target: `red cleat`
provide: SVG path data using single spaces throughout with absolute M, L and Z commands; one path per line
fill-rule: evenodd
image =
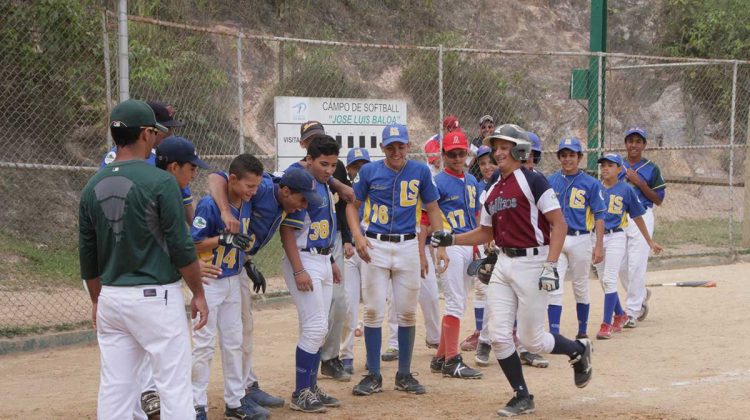
M 480 333 L 479 331 L 476 331 L 469 336 L 461 343 L 460 347 L 462 351 L 476 351 L 478 345 L 478 341 Z
M 613 336 L 612 335 L 613 326 L 609 324 L 603 323 L 602 323 L 599 331 L 596 336 L 597 339 L 601 340 L 605 339 L 609 339 Z

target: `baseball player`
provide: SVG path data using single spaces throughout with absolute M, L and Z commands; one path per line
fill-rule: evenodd
M 634 188 L 618 178 L 623 166 L 623 159 L 617 154 L 606 154 L 597 161 L 600 165 L 604 197 L 607 211 L 605 215 L 604 238 L 605 256 L 603 262 L 596 265 L 598 276 L 605 293 L 604 300 L 603 322 L 597 335 L 597 339 L 610 339 L 613 333 L 621 331 L 623 326 L 628 322 L 628 316 L 621 306 L 617 292 L 617 277 L 626 254 L 626 244 L 628 240 L 624 231 L 629 223 L 634 223 L 650 249 L 659 254 L 663 248 L 652 240 L 644 219 L 646 211 L 640 201 Z
M 578 168 L 583 156 L 582 147 L 579 138 L 562 138 L 559 144 L 557 154 L 562 169 L 548 176 L 548 181 L 558 199 L 568 227 L 558 265 L 558 272 L 560 276 L 560 288 L 549 293 L 548 318 L 550 332 L 559 334 L 562 309 L 562 299 L 564 284 L 567 278 L 572 285 L 575 298 L 578 327 L 576 338 L 588 338 L 587 333 L 589 310 L 589 274 L 591 264 L 599 264 L 603 258 L 604 217 L 606 208 L 599 181 Z M 595 229 L 595 243 L 592 250 L 591 233 Z
M 227 187 L 227 195 L 229 203 L 242 226 L 241 233 L 225 233 L 218 206 L 210 195 L 203 197 L 198 204 L 190 232 L 201 259 L 208 259 L 222 268 L 222 275 L 215 279 L 203 279 L 204 287 L 210 314 L 205 328 L 193 332 L 193 367 L 192 372 L 194 401 L 197 419 L 207 419 L 207 389 L 217 333 L 220 339 L 224 385 L 225 419 L 249 419 L 241 403 L 245 390 L 242 374 L 242 329 L 240 284 L 244 281 L 242 272 L 246 252 L 251 246 L 252 239 L 249 227 L 251 218 L 250 201 L 262 179 L 263 167 L 260 161 L 252 155 L 244 154 L 238 156 L 230 163 Z
M 482 377 L 482 373 L 465 364 L 459 351 L 460 320 L 464 313 L 468 292 L 472 279 L 467 273 L 468 265 L 473 261 L 474 249 L 470 246 L 452 246 L 447 248 L 447 254 L 451 263 L 442 275 L 444 280 L 445 314 L 442 319 L 442 327 L 438 349 L 431 363 L 431 371 L 442 372 L 443 377 L 478 379 Z M 476 214 L 479 209 L 478 196 L 478 183 L 474 177 L 464 171 L 464 165 L 468 152 L 468 142 L 463 132 L 458 131 L 446 134 L 443 144 L 442 156 L 445 163 L 445 169 L 434 178 L 439 194 L 438 204 L 442 212 L 446 229 L 455 234 L 471 231 L 477 227 Z
M 541 141 L 537 134 L 531 132 L 527 132 L 532 146 L 530 158 L 523 162 L 527 169 L 534 170 L 536 166 L 540 164 L 542 154 L 542 150 Z
M 185 318 L 183 297 L 179 280 L 182 276 L 192 292 L 191 311 L 193 318 L 201 314 L 194 327 L 197 331 L 205 325 L 208 314 L 196 253 L 188 232 L 180 202 L 179 189 L 175 177 L 144 162 L 156 143 L 156 132 L 167 132 L 166 128 L 157 122 L 153 110 L 143 101 L 127 100 L 114 107 L 110 116 L 110 131 L 119 151 L 115 160 L 92 177 L 82 192 L 79 211 L 79 248 L 81 272 L 93 304 L 93 313 L 101 359 L 101 375 L 97 410 L 99 418 L 131 418 L 142 388 L 140 378 L 133 378 L 134 368 L 142 365 L 147 354 L 150 358 L 154 381 L 160 393 L 161 419 L 192 419 L 195 414 L 192 403 L 190 381 L 190 335 Z
M 316 204 L 308 197 L 308 209 L 287 215 L 281 224 L 280 235 L 286 256 L 282 263 L 285 280 L 298 312 L 300 335 L 296 350 L 296 386 L 290 405 L 293 410 L 311 413 L 316 412 L 325 412 L 327 407 L 340 407 L 339 400 L 326 394 L 317 384 L 317 376 L 322 346 L 326 337 L 333 282 L 338 283 L 341 275 L 332 256 L 335 234 L 337 230 L 335 209 L 332 194 L 327 183 L 337 166 L 339 146 L 334 139 L 328 136 L 317 136 L 311 140 L 307 148 L 306 167 L 316 180 L 316 191 L 321 198 Z
M 353 348 L 355 333 L 358 323 L 359 304 L 361 296 L 361 272 L 362 260 L 356 252 L 350 256 L 346 256 L 344 264 L 344 276 L 345 280 L 344 285 L 346 291 L 347 315 L 343 333 L 340 351 L 342 363 L 345 369 L 350 375 L 353 374 L 353 361 L 354 357 Z M 364 148 L 354 148 L 349 151 L 347 155 L 346 167 L 349 178 L 353 181 L 363 165 L 370 163 L 370 158 L 368 150 Z M 360 207 L 360 219 L 361 221 L 363 207 Z
M 620 177 L 634 187 L 640 201 L 646 209 L 643 218 L 650 235 L 653 235 L 655 220 L 654 222 L 653 206 L 662 204 L 665 196 L 666 184 L 663 178 L 659 167 L 653 162 L 642 156 L 647 144 L 647 133 L 643 128 L 633 127 L 625 132 L 625 143 L 627 154 Z M 627 290 L 625 309 L 629 317 L 626 328 L 635 328 L 638 321 L 644 320 L 648 313 L 648 303 L 649 293 L 645 286 L 645 277 L 648 263 L 649 247 L 635 225 L 629 221 L 626 231 L 627 239 L 627 249 L 626 256 L 620 271 L 620 277 Z
M 494 240 L 500 251 L 488 286 L 487 309 L 493 348 L 502 370 L 516 395 L 496 414 L 502 416 L 513 416 L 533 412 L 535 407 L 533 397 L 527 388 L 513 338 L 513 326 L 517 317 L 519 339 L 529 351 L 568 355 L 574 370 L 574 383 L 581 388 L 588 384 L 592 376 L 591 357 L 592 345 L 588 339 L 570 340 L 558 334 L 545 332 L 544 327 L 548 292 L 560 287 L 556 266 L 567 230 L 567 226 L 557 200 L 545 177 L 522 166 L 521 161 L 530 157 L 531 144 L 525 131 L 516 125 L 506 124 L 498 127 L 484 142 L 491 147 L 502 176 L 491 186 L 482 209 L 481 226 L 469 232 L 456 235 L 443 231 L 433 233 L 432 246 L 479 245 Z
M 472 139 L 470 147 L 471 155 L 475 156 L 469 166 L 470 168 L 469 172 L 478 180 L 484 178 L 479 164 L 480 155 L 479 157 L 479 150 L 483 145 L 483 138 L 492 133 L 495 127 L 494 118 L 490 115 L 483 115 L 479 121 L 479 135 L 473 139 Z
M 419 257 L 419 246 L 416 236 L 418 211 L 424 202 L 432 228 L 441 226 L 441 214 L 437 203 L 438 193 L 425 163 L 406 159 L 409 148 L 409 139 L 406 125 L 392 124 L 383 129 L 381 147 L 386 159 L 363 166 L 354 182 L 355 201 L 347 205 L 347 219 L 354 238 L 357 251 L 363 261 L 362 272 L 364 311 L 364 332 L 369 372 L 353 389 L 353 395 L 365 396 L 382 391 L 382 377 L 380 371 L 381 325 L 383 320 L 388 283 L 392 285 L 398 321 L 399 360 L 395 383 L 395 389 L 409 393 L 422 394 L 427 391 L 413 376 L 410 369 L 414 341 L 416 308 L 420 286 L 419 266 L 415 263 Z M 359 207 L 363 202 L 365 206 L 363 213 L 364 233 L 360 230 Z M 440 266 L 446 265 L 447 258 L 444 252 L 438 254 Z

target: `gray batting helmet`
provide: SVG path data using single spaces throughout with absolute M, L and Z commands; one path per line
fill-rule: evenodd
M 514 124 L 504 124 L 497 127 L 493 133 L 484 138 L 483 143 L 488 146 L 493 147 L 493 140 L 498 139 L 509 141 L 515 144 L 511 150 L 511 154 L 514 159 L 520 161 L 527 160 L 531 154 L 532 145 L 527 132 L 519 126 Z

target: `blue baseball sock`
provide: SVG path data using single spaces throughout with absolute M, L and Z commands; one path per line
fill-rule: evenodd
M 603 322 L 607 324 L 612 325 L 613 319 L 613 314 L 617 305 L 618 298 L 616 291 L 611 293 L 606 293 L 604 297 L 604 305 Z
M 590 304 L 577 303 L 576 308 L 578 323 L 578 335 L 585 335 L 587 331 L 587 326 L 589 314 Z
M 368 369 L 371 374 L 380 375 L 380 353 L 382 342 L 382 328 L 373 328 L 365 326 L 364 328 L 364 332 L 366 351 L 366 357 Z M 399 357 L 400 360 L 403 357 Z
M 310 387 L 313 388 L 317 385 L 317 376 L 320 364 L 321 358 L 321 352 L 320 348 L 315 355 L 315 359 L 311 367 L 310 372 Z
M 308 388 L 312 385 L 310 384 L 311 374 L 310 369 L 316 358 L 316 354 L 306 352 L 297 346 L 295 355 L 296 375 L 296 380 L 295 393 L 305 388 Z
M 614 309 L 614 313 L 617 315 L 621 315 L 625 313 L 625 312 L 622 307 L 620 302 L 618 293 L 614 291 L 615 299 L 616 299 Z
M 483 327 L 484 308 L 478 308 L 474 308 L 476 331 L 481 331 Z
M 527 388 L 523 374 L 520 358 L 517 352 L 513 352 L 508 358 L 502 359 L 498 359 L 498 362 L 506 378 L 515 392 L 516 392 L 519 397 L 529 397 L 529 392 Z
M 555 340 L 554 346 L 551 352 L 553 354 L 566 354 L 572 359 L 585 350 L 585 346 L 580 342 L 568 339 L 558 334 L 552 333 Z
M 562 306 L 558 305 L 548 305 L 548 317 L 549 327 L 550 333 L 559 334 L 560 330 L 560 320 L 561 318 Z
M 398 326 L 398 333 L 399 354 L 398 365 L 398 372 L 402 374 L 409 374 L 413 350 L 415 331 L 415 326 L 407 327 Z

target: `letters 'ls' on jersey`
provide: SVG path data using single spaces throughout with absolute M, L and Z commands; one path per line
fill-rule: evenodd
M 645 208 L 638 197 L 634 187 L 622 181 L 618 181 L 616 184 L 609 188 L 602 186 L 603 194 L 607 208 L 605 219 L 605 230 L 627 227 L 628 214 L 632 218 L 640 217 L 646 212 Z
M 560 203 L 569 230 L 584 231 L 592 231 L 596 220 L 603 220 L 606 208 L 599 181 L 579 169 L 579 172 L 573 175 L 565 175 L 560 171 L 556 172 L 548 177 L 548 182 L 553 189 Z

